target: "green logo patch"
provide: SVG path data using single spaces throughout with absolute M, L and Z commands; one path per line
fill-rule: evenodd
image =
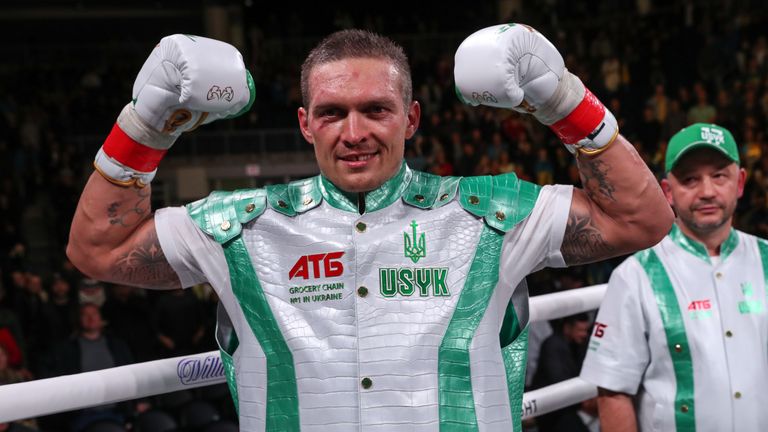
M 744 282 L 742 283 L 741 284 L 741 288 L 742 292 L 745 297 L 749 297 L 753 296 L 754 292 L 754 290 L 753 286 L 751 282 Z
M 754 288 L 752 282 L 742 282 L 740 285 L 741 290 L 746 300 L 744 301 L 738 302 L 738 309 L 741 314 L 761 314 L 763 311 L 763 305 L 762 301 L 758 300 L 751 300 L 748 298 L 753 297 L 754 293 Z
M 397 267 L 393 268 L 379 268 L 380 294 L 385 297 L 393 297 L 397 295 L 406 296 L 417 295 L 421 297 L 434 296 L 450 296 L 450 292 L 446 284 L 448 268 L 442 267 Z M 421 258 L 426 258 L 426 242 L 425 233 L 417 231 L 418 225 L 415 220 L 410 223 L 411 233 L 403 232 L 404 246 L 404 256 L 409 259 L 416 264 Z
M 380 284 L 380 292 L 385 297 L 392 297 L 398 294 L 404 296 L 410 296 L 416 294 L 422 297 L 433 295 L 436 296 L 451 296 L 446 283 L 448 268 L 409 268 L 379 268 Z
M 412 228 L 412 237 L 409 237 L 408 233 L 404 231 L 404 256 L 411 259 L 416 264 L 421 258 L 426 257 L 426 249 L 425 234 L 423 233 L 417 234 L 416 229 L 418 225 L 414 219 L 410 225 Z

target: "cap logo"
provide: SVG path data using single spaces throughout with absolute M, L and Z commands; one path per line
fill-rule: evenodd
M 718 146 L 722 146 L 725 140 L 723 132 L 721 130 L 708 127 L 701 127 L 701 139 L 710 143 Z

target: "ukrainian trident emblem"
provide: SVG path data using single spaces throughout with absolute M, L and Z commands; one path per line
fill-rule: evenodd
M 412 228 L 412 237 L 409 237 L 408 233 L 404 231 L 404 253 L 405 257 L 410 258 L 415 264 L 422 258 L 426 256 L 426 249 L 425 234 L 423 233 L 417 234 L 416 227 L 417 229 L 417 224 L 414 219 L 410 225 Z

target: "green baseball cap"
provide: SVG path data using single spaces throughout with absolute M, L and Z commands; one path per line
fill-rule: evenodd
M 734 162 L 738 165 L 740 162 L 738 149 L 734 138 L 730 131 L 720 126 L 714 124 L 696 123 L 684 128 L 674 135 L 669 141 L 665 158 L 665 173 L 669 173 L 672 169 L 683 156 L 691 150 L 704 147 L 715 149 L 723 153 L 723 155 Z

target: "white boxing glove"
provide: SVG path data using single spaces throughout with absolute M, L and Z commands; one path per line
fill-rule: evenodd
M 561 54 L 545 37 L 531 27 L 521 24 L 507 24 L 493 26 L 477 31 L 464 40 L 456 51 L 454 72 L 457 94 L 464 103 L 513 109 L 517 111 L 532 114 L 542 123 L 552 128 L 572 153 L 579 149 L 584 153 L 591 154 L 599 152 L 614 140 L 618 132 L 618 125 L 614 117 L 581 82 L 576 76 L 566 70 Z
M 122 110 L 112 131 L 97 155 L 94 164 L 97 170 L 109 180 L 120 185 L 144 185 L 152 180 L 159 162 L 181 133 L 193 130 L 200 125 L 224 118 L 235 117 L 249 110 L 255 99 L 255 88 L 252 77 L 245 67 L 242 56 L 233 45 L 205 37 L 177 34 L 163 38 L 153 50 L 141 69 L 134 83 L 131 102 Z
M 235 47 L 227 43 L 204 37 L 176 34 L 162 39 L 147 59 L 134 82 L 133 91 L 133 103 L 136 113 L 151 127 L 166 134 L 177 136 L 202 124 L 206 124 L 219 119 L 236 115 L 252 101 L 252 81 L 244 64 L 242 56 Z

